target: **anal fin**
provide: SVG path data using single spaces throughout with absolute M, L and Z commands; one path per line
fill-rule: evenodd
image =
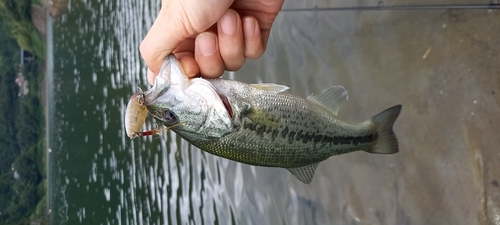
M 315 163 L 313 164 L 312 164 L 305 166 L 293 168 L 286 168 L 289 172 L 293 174 L 297 179 L 304 183 L 309 184 L 312 180 L 316 169 L 319 163 Z

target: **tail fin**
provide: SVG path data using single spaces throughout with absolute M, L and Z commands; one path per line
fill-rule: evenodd
M 392 128 L 395 121 L 399 115 L 401 111 L 402 105 L 395 105 L 372 117 L 370 121 L 374 123 L 377 130 L 378 136 L 377 144 L 374 148 L 367 152 L 371 153 L 386 154 L 392 154 L 398 152 L 398 141 L 394 132 Z

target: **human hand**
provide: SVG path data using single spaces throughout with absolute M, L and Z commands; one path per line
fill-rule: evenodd
M 154 79 L 158 73 L 165 57 L 173 52 L 179 60 L 188 76 L 193 77 L 199 74 L 204 77 L 213 78 L 220 76 L 226 70 L 236 70 L 240 69 L 246 58 L 254 59 L 260 57 L 264 53 L 272 24 L 285 0 L 162 0 L 162 6 L 158 16 L 148 33 L 140 45 L 140 52 L 148 67 L 148 80 L 150 84 L 154 84 Z

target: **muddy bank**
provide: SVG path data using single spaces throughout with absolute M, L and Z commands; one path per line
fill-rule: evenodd
M 42 6 L 34 4 L 32 4 L 31 13 L 32 22 L 36 28 L 42 39 L 46 42 L 47 40 L 47 17 L 49 14 L 52 18 L 56 19 L 67 12 L 68 2 L 67 0 L 42 0 Z M 45 96 L 46 96 L 45 90 L 46 84 L 45 78 L 40 81 L 39 85 L 40 89 L 39 94 L 41 102 L 44 107 L 46 106 L 46 100 Z M 46 71 L 47 67 L 45 63 L 41 66 L 40 71 Z
M 47 28 L 46 22 L 47 12 L 54 18 L 57 18 L 67 12 L 68 0 L 42 0 L 42 6 L 33 4 L 31 9 L 31 13 L 32 21 L 34 25 L 43 39 L 46 40 Z

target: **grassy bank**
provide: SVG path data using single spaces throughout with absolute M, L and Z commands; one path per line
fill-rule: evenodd
M 39 58 L 44 60 L 46 56 L 46 52 L 45 45 L 41 37 L 32 22 L 31 13 L 31 6 L 33 3 L 41 5 L 40 1 L 33 2 L 30 0 L 0 0 L 0 18 L 3 24 L 12 37 L 17 41 L 17 45 L 30 52 L 31 52 Z
M 45 142 L 43 108 L 41 104 L 40 83 L 44 76 L 42 69 L 46 55 L 45 44 L 33 24 L 31 16 L 31 7 L 32 1 L 20 0 L 0 0 L 0 42 L 2 46 L 0 56 L 0 200 L 0 224 L 8 225 L 13 224 L 48 224 L 46 204 L 46 195 L 47 189 L 44 140 Z M 34 60 L 28 61 L 20 66 L 20 46 L 35 55 Z M 28 93 L 20 94 L 21 87 L 15 82 L 20 77 L 20 73 L 27 84 Z

